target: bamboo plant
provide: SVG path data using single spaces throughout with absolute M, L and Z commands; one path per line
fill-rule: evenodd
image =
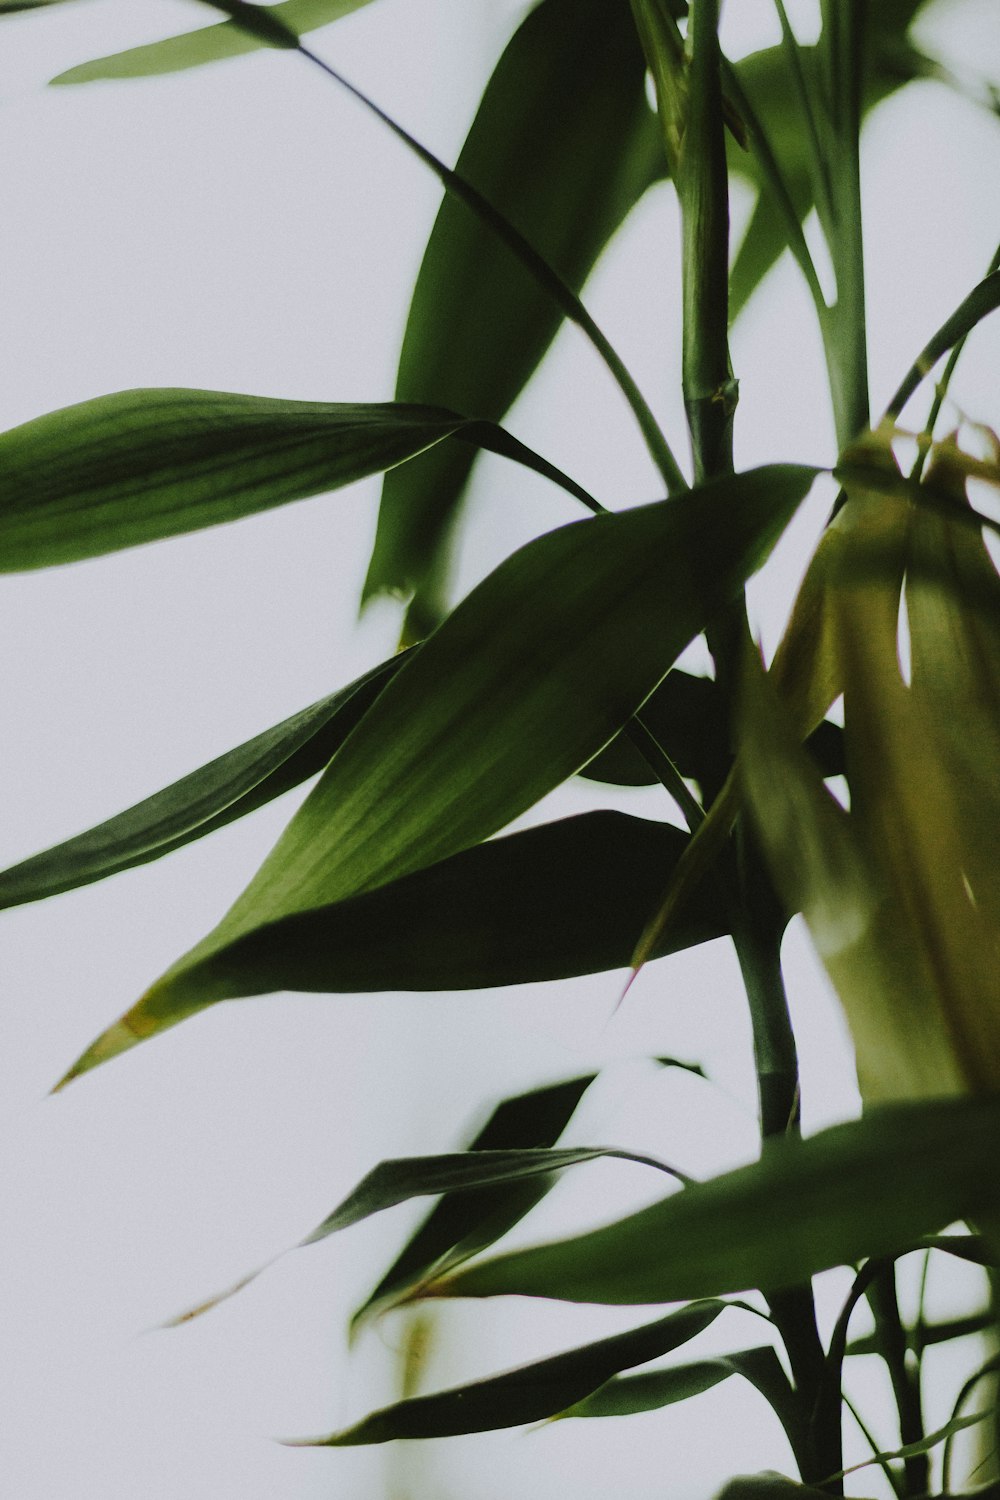
M 363 593 L 405 599 L 400 651 L 353 681 L 112 819 L 0 873 L 0 905 L 31 903 L 168 854 L 318 776 L 276 846 L 222 919 L 85 1050 L 58 1088 L 218 1002 L 273 993 L 475 989 L 640 967 L 713 938 L 730 936 L 745 984 L 759 1093 L 760 1159 L 703 1183 L 640 1153 L 558 1145 L 592 1075 L 506 1098 L 462 1150 L 381 1162 L 303 1243 L 314 1243 L 394 1204 L 433 1194 L 436 1204 L 355 1313 L 354 1329 L 394 1307 L 508 1295 L 616 1305 L 680 1304 L 629 1330 L 463 1387 L 412 1395 L 309 1442 L 328 1447 L 447 1436 L 552 1420 L 619 1418 L 686 1400 L 733 1376 L 750 1383 L 782 1423 L 798 1474 L 732 1481 L 732 1496 L 844 1493 L 842 1434 L 851 1355 L 875 1352 L 885 1362 L 898 1412 L 899 1445 L 872 1455 L 892 1495 L 953 1494 L 952 1438 L 996 1414 L 970 1403 L 997 1360 L 982 1353 L 935 1431 L 924 1418 L 923 1356 L 929 1346 L 994 1326 L 989 1306 L 949 1324 L 906 1323 L 897 1295 L 897 1262 L 911 1253 L 996 1265 L 1000 1062 L 1000 588 L 977 496 L 1000 483 L 1000 443 L 988 426 L 941 431 L 949 377 L 966 338 L 1000 303 L 997 260 L 919 352 L 884 414 L 870 410 L 859 139 L 867 112 L 915 79 L 950 75 L 909 36 L 921 0 L 822 0 L 819 39 L 804 46 L 779 0 L 780 44 L 731 64 L 719 44 L 720 0 L 537 0 L 500 56 L 455 167 L 442 162 L 334 67 L 335 31 L 304 39 L 367 0 L 214 1 L 210 26 L 70 69 L 59 85 L 160 74 L 273 47 L 275 67 L 311 67 L 356 96 L 445 191 L 414 289 L 393 401 L 345 405 L 187 389 L 127 391 L 56 411 L 0 435 L 0 559 L 5 572 L 50 567 L 217 525 L 385 472 L 378 529 Z M 838 450 L 826 462 L 841 491 L 767 671 L 748 627 L 744 593 L 823 470 L 785 462 L 738 473 L 732 452 L 741 378 L 730 357 L 729 326 L 786 249 L 804 276 L 823 343 Z M 589 271 L 640 196 L 669 177 L 681 211 L 684 434 L 663 432 L 635 379 L 580 298 Z M 617 385 L 662 481 L 656 501 L 616 513 L 501 424 L 565 319 L 576 325 Z M 798 1061 L 780 963 L 782 935 L 800 912 L 848 1015 L 865 1107 L 861 1118 L 801 1139 Z M 469 474 L 483 449 L 542 475 L 581 504 L 581 519 L 532 539 L 454 604 L 451 566 Z M 610 1154 L 668 1174 L 653 1206 L 561 1241 L 490 1253 L 572 1166 Z M 664 822 L 597 810 L 511 834 L 502 831 L 553 788 L 577 774 L 597 784 L 662 786 Z M 734 1305 L 760 1315 L 760 1345 L 661 1365 Z M 811 1278 L 834 1266 L 854 1267 L 854 1284 L 831 1333 L 820 1333 Z M 728 204 L 734 175 L 757 194 L 746 234 L 732 255 Z M 696 677 L 674 663 L 699 634 L 707 640 L 713 675 Z M 814 210 L 834 280 L 826 293 L 804 225 Z M 875 1332 L 852 1339 L 850 1317 L 867 1299 Z M 930 413 L 906 427 L 910 401 L 932 388 Z

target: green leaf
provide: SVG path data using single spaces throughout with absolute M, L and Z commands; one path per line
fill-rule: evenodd
M 713 680 L 673 669 L 642 707 L 642 719 L 683 776 L 700 780 L 708 767 L 729 755 L 724 701 Z M 584 778 L 615 785 L 646 786 L 657 784 L 657 777 L 625 731 L 620 733 L 579 773 Z M 837 725 L 824 720 L 805 743 L 825 778 L 842 774 L 845 770 L 841 729 Z
M 100 825 L 0 872 L 0 910 L 76 888 L 161 857 L 253 811 L 321 771 L 406 657 L 399 655 L 371 669 L 354 682 L 214 760 Z
M 150 44 L 136 47 L 75 66 L 52 79 L 53 84 L 62 85 L 87 83 L 100 80 L 129 79 L 174 73 L 223 59 L 252 53 L 269 44 L 262 36 L 255 36 L 231 19 Z M 302 33 L 321 27 L 363 7 L 370 0 L 283 0 L 283 3 L 259 7 L 265 14 L 280 20 L 297 32 Z
M 120 392 L 50 413 L 0 435 L 0 571 L 19 571 L 69 562 L 226 522 L 347 484 L 401 462 L 462 428 L 463 419 L 447 412 L 414 406 L 299 402 L 210 391 L 164 389 Z
M 858 1121 L 835 1127 L 804 1141 L 781 1140 L 766 1144 L 761 1161 L 684 1190 L 625 1219 L 584 1235 L 477 1263 L 429 1287 L 429 1296 L 489 1296 L 513 1294 L 621 1304 L 656 1302 L 760 1288 L 766 1290 L 800 1283 L 819 1271 L 870 1256 L 896 1254 L 919 1237 L 995 1204 L 1000 1196 L 994 1169 L 996 1131 L 1000 1122 L 1000 1104 L 995 1097 L 878 1108 Z
M 556 1179 L 551 1175 L 504 1183 L 493 1187 L 444 1193 L 351 1319 L 352 1333 L 368 1317 L 392 1305 L 434 1267 L 446 1262 L 452 1265 L 496 1241 L 523 1218 L 545 1196 Z M 467 1145 L 471 1151 L 541 1149 L 553 1147 L 597 1074 L 587 1074 L 502 1100 Z
M 289 990 L 324 993 L 464 990 L 562 979 L 626 966 L 635 940 L 637 920 L 656 900 L 688 842 L 688 835 L 675 828 L 613 812 L 597 812 L 545 825 L 477 846 L 367 893 L 263 924 L 215 951 L 197 966 L 198 1003 L 167 998 L 167 1008 L 143 1010 L 161 1028 L 219 999 Z M 711 882 L 704 882 L 665 932 L 655 951 L 655 957 L 723 935 L 729 930 L 725 910 Z
M 677 1178 L 680 1174 L 648 1157 L 613 1147 L 570 1147 L 564 1148 L 475 1151 L 393 1159 L 380 1162 L 325 1220 L 300 1243 L 304 1246 L 313 1244 L 376 1213 L 421 1196 L 487 1187 L 560 1171 L 571 1166 L 609 1157 L 653 1166 Z
M 542 0 L 521 25 L 496 67 L 457 164 L 457 170 L 512 222 L 576 292 L 580 289 L 602 248 L 663 166 L 655 124 L 644 95 L 644 63 L 627 7 L 614 0 Z M 401 355 L 396 391 L 398 400 L 432 400 L 496 421 L 508 409 L 539 362 L 562 322 L 562 312 L 486 225 L 448 195 L 442 203 L 416 283 Z M 406 477 L 397 476 L 384 486 L 377 536 L 364 594 L 419 592 L 420 626 L 410 636 L 424 635 L 443 613 L 440 592 L 450 534 L 474 454 L 458 450 L 424 458 Z
M 616 1377 L 591 1395 L 562 1413 L 563 1417 L 595 1418 L 636 1414 L 682 1402 L 708 1390 L 734 1375 L 742 1376 L 759 1388 L 769 1401 L 776 1397 L 783 1410 L 790 1406 L 791 1391 L 777 1355 L 770 1345 L 722 1356 L 714 1357 L 636 1375 Z
M 291 1250 L 305 1248 L 369 1217 L 417 1197 L 478 1190 L 540 1178 L 547 1187 L 553 1174 L 572 1166 L 606 1158 L 622 1159 L 651 1167 L 679 1178 L 684 1174 L 653 1158 L 613 1147 L 578 1147 L 568 1148 L 476 1151 L 386 1160 L 378 1164 L 326 1218 Z M 245 1288 L 288 1250 L 243 1277 L 232 1287 L 172 1319 L 168 1326 L 177 1326 L 205 1313 Z
M 489 837 L 591 759 L 664 677 L 680 650 L 762 561 L 815 478 L 816 469 L 777 465 L 721 480 L 674 500 L 566 526 L 526 545 L 479 585 L 424 647 L 409 659 L 345 743 L 250 885 L 216 929 L 157 982 L 133 1010 L 92 1046 L 64 1082 L 214 999 L 233 995 L 224 973 L 201 971 L 205 960 L 268 923 L 374 890 Z
M 1000 271 L 996 271 L 983 278 L 934 334 L 913 364 L 889 403 L 886 414 L 887 420 L 896 418 L 922 382 L 931 372 L 938 361 L 973 330 L 983 319 L 1000 307 Z
M 940 1428 L 923 1438 L 894 1450 L 879 1453 L 830 1478 L 838 1479 L 874 1464 L 883 1465 L 894 1460 L 902 1460 L 927 1453 L 956 1433 L 996 1416 L 995 1409 L 991 1408 L 969 1415 L 956 1417 Z
M 775 1471 L 764 1471 L 756 1475 L 739 1476 L 730 1481 L 718 1495 L 715 1500 L 824 1500 L 828 1500 L 827 1492 L 803 1485 Z
M 652 1360 L 686 1343 L 711 1324 L 727 1304 L 713 1301 L 694 1304 L 645 1326 L 496 1376 L 432 1395 L 407 1399 L 375 1412 L 349 1428 L 321 1437 L 296 1441 L 293 1445 L 337 1447 L 386 1442 L 400 1438 L 431 1438 L 494 1430 L 543 1420 L 558 1414 L 599 1387 L 619 1370 Z

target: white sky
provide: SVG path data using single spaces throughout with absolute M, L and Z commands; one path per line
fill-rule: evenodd
M 393 1396 L 398 1320 L 347 1360 L 344 1320 L 422 1210 L 400 1210 L 283 1263 L 243 1296 L 189 1329 L 140 1337 L 141 1331 L 224 1285 L 313 1226 L 379 1157 L 446 1149 L 494 1097 L 607 1060 L 615 1064 L 574 1125 L 574 1139 L 636 1145 L 708 1174 L 752 1151 L 752 1080 L 736 968 L 722 943 L 649 968 L 611 1021 L 618 976 L 474 996 L 286 997 L 220 1006 L 46 1101 L 45 1092 L 86 1045 L 215 920 L 271 846 L 300 794 L 160 863 L 4 917 L 0 1164 L 7 1223 L 0 1259 L 0 1492 L 20 1500 L 298 1500 L 335 1495 L 357 1500 L 537 1500 L 570 1483 L 580 1500 L 621 1492 L 703 1497 L 731 1471 L 790 1464 L 783 1440 L 757 1397 L 728 1385 L 664 1414 L 422 1445 L 336 1453 L 282 1450 L 269 1436 L 326 1430 Z M 165 80 L 45 92 L 44 80 L 74 62 L 182 28 L 194 14 L 184 0 L 97 0 L 3 23 L 0 92 L 6 148 L 0 161 L 0 427 L 109 390 L 179 384 L 331 401 L 389 399 L 410 286 L 439 200 L 436 183 L 379 127 L 297 59 L 268 54 Z M 104 818 L 344 682 L 391 651 L 397 620 L 388 606 L 356 623 L 356 601 L 373 532 L 378 481 L 209 533 L 1 584 L 3 702 L 2 865 Z M 983 272 L 998 237 L 997 126 L 936 86 L 922 85 L 875 116 L 864 143 L 874 403 L 883 402 L 925 338 Z M 312 40 L 445 158 L 453 161 L 487 75 L 520 9 L 512 0 L 380 0 Z M 804 290 L 783 266 L 734 332 L 740 463 L 833 456 L 824 381 Z M 680 452 L 676 213 L 667 188 L 645 200 L 587 288 L 587 302 L 657 405 Z M 586 350 L 566 332 L 509 425 L 614 505 L 653 497 L 658 488 L 629 422 Z M 428 1389 L 643 1320 L 606 1309 L 487 1304 L 446 1309 L 427 1375 Z M 813 1127 L 855 1108 L 840 1020 L 799 938 L 788 945 L 807 1117 Z M 466 586 L 521 540 L 572 515 L 565 497 L 490 459 L 478 478 L 462 572 Z M 530 1240 L 614 1214 L 659 1191 L 634 1168 L 609 1163 L 568 1178 L 519 1237 Z M 1000 34 L 993 0 L 936 11 L 955 59 L 1000 76 Z M 827 498 L 819 495 L 753 600 L 770 642 Z M 953 389 L 968 413 L 996 426 L 997 326 L 972 341 Z M 730 7 L 737 50 L 772 39 L 772 8 L 761 0 Z M 653 1072 L 636 1060 L 656 1051 L 698 1058 L 722 1087 Z M 736 1316 L 699 1341 L 706 1351 L 760 1341 Z M 579 787 L 550 798 L 533 819 L 611 800 Z M 615 804 L 660 815 L 660 802 L 623 793 Z

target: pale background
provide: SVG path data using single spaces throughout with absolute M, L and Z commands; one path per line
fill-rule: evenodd
M 423 1209 L 401 1209 L 280 1264 L 250 1291 L 188 1329 L 144 1333 L 307 1232 L 379 1157 L 450 1148 L 500 1094 L 611 1062 L 573 1127 L 573 1140 L 633 1145 L 705 1174 L 752 1154 L 753 1083 L 736 965 L 722 942 L 650 967 L 614 1016 L 621 975 L 467 996 L 279 997 L 220 1006 L 48 1100 L 45 1094 L 79 1052 L 220 915 L 287 822 L 299 792 L 168 860 L 3 917 L 0 1166 L 5 1223 L 0 1252 L 0 1492 L 17 1500 L 304 1500 L 335 1495 L 357 1500 L 533 1500 L 569 1488 L 579 1497 L 706 1496 L 730 1472 L 792 1465 L 782 1436 L 760 1399 L 734 1382 L 662 1414 L 386 1449 L 319 1452 L 281 1449 L 271 1437 L 329 1430 L 395 1395 L 403 1320 L 389 1321 L 347 1359 L 344 1322 Z M 0 63 L 0 426 L 127 386 L 183 385 L 325 400 L 389 399 L 410 286 L 440 197 L 436 183 L 384 130 L 297 58 L 267 54 L 164 80 L 46 92 L 45 80 L 73 63 L 199 22 L 183 0 L 95 0 L 2 23 Z M 338 686 L 391 651 L 398 619 L 389 606 L 355 617 L 379 491 L 377 480 L 221 530 L 1 583 L 0 678 L 3 706 L 2 865 L 98 821 Z M 864 142 L 873 400 L 882 404 L 924 339 L 982 274 L 998 238 L 998 126 L 936 85 L 919 85 L 874 116 Z M 454 159 L 491 66 L 521 12 L 515 0 L 380 0 L 310 40 L 448 161 Z M 798 273 L 783 264 L 734 331 L 740 465 L 778 458 L 830 461 L 834 453 L 819 351 Z M 646 198 L 593 277 L 585 300 L 649 392 L 680 452 L 677 224 L 670 189 Z M 586 346 L 566 331 L 509 425 L 613 506 L 654 498 L 659 489 L 625 411 Z M 648 1313 L 497 1302 L 440 1314 L 425 1389 L 502 1367 L 647 1318 Z M 849 1054 L 834 1004 L 796 932 L 787 951 L 809 1129 L 855 1111 Z M 488 458 L 479 467 L 461 573 L 465 588 L 520 540 L 574 516 L 569 499 L 522 472 Z M 640 1169 L 614 1162 L 572 1173 L 518 1237 L 522 1242 L 612 1216 L 661 1191 Z M 1000 31 L 995 0 L 935 6 L 921 26 L 961 63 L 1000 75 Z M 818 493 L 753 598 L 758 626 L 771 644 L 829 496 Z M 953 389 L 970 414 L 998 426 L 996 325 L 973 339 Z M 726 25 L 734 54 L 775 39 L 771 5 L 731 3 Z M 728 1314 L 689 1353 L 760 1341 L 760 1326 Z M 886 1444 L 893 1443 L 878 1371 L 858 1370 L 858 1396 Z M 548 799 L 532 820 L 613 800 L 577 785 Z M 642 1063 L 664 1051 L 705 1063 L 717 1086 Z M 614 804 L 663 817 L 661 797 L 621 794 Z M 962 1287 L 938 1287 L 939 1308 L 960 1304 Z M 812 6 L 790 7 L 807 36 Z

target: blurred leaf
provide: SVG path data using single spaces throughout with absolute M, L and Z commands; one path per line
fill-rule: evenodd
M 444 1193 L 351 1319 L 352 1334 L 364 1319 L 397 1302 L 402 1294 L 426 1276 L 430 1269 L 446 1261 L 450 1266 L 493 1243 L 515 1225 L 545 1196 L 556 1179 L 554 1174 L 486 1188 Z M 596 1075 L 592 1073 L 536 1089 L 501 1101 L 467 1145 L 471 1151 L 545 1149 L 555 1144 Z
M 373 668 L 345 688 L 299 712 L 100 825 L 0 872 L 0 910 L 69 890 L 161 857 L 251 812 L 321 771 L 405 658 L 401 654 Z
M 715 1500 L 824 1500 L 828 1492 L 806 1486 L 775 1471 L 763 1471 L 758 1474 L 737 1477 L 730 1481 L 717 1496 Z
M 399 1438 L 433 1438 L 508 1428 L 552 1417 L 599 1387 L 619 1370 L 652 1360 L 686 1343 L 709 1326 L 727 1305 L 721 1301 L 695 1303 L 648 1325 L 486 1379 L 432 1395 L 412 1398 L 375 1412 L 349 1428 L 321 1437 L 296 1441 L 293 1446 L 349 1446 L 390 1441 Z
M 655 122 L 644 94 L 644 63 L 627 6 L 614 0 L 543 0 L 522 23 L 497 65 L 457 163 L 457 170 L 518 228 L 574 291 L 579 291 L 604 245 L 647 187 L 663 169 Z M 470 413 L 497 421 L 516 398 L 561 325 L 562 313 L 489 228 L 449 195 L 443 201 L 427 247 L 413 295 L 397 378 L 397 399 L 453 403 Z M 365 594 L 418 592 L 419 629 L 411 618 L 410 639 L 427 633 L 442 613 L 441 588 L 449 537 L 474 456 L 469 450 L 424 457 L 411 474 L 386 483 Z
M 995 1417 L 995 1410 L 992 1408 L 969 1415 L 956 1417 L 940 1428 L 922 1439 L 893 1450 L 879 1453 L 843 1471 L 836 1477 L 840 1478 L 875 1464 L 884 1464 L 894 1460 L 899 1460 L 917 1456 L 930 1451 L 955 1433 L 980 1423 L 985 1419 Z
M 808 138 L 793 79 L 783 47 L 779 45 L 748 55 L 735 68 L 776 159 L 786 189 L 801 223 L 814 207 Z M 732 265 L 730 285 L 730 318 L 735 319 L 788 244 L 788 235 L 754 155 L 729 142 L 729 170 L 747 179 L 757 190 L 758 198 Z M 904 42 L 906 31 L 922 1 L 906 0 L 902 3 L 867 7 L 870 66 L 863 85 L 863 114 L 867 113 L 901 87 L 924 74 L 928 62 Z M 803 74 L 813 99 L 822 100 L 816 47 L 802 46 L 799 51 Z
M 231 19 L 150 44 L 136 47 L 75 66 L 52 79 L 53 85 L 77 84 L 103 80 L 140 78 L 178 72 L 219 60 L 252 53 L 269 44 L 261 37 L 254 36 Z M 283 0 L 283 3 L 259 7 L 265 14 L 279 19 L 299 33 L 308 32 L 362 8 L 370 0 Z
M 802 1282 L 818 1271 L 871 1256 L 898 1253 L 915 1239 L 997 1203 L 1000 1193 L 994 1169 L 996 1131 L 1000 1122 L 1000 1102 L 993 1098 L 880 1107 L 857 1121 L 829 1129 L 805 1141 L 783 1139 L 767 1143 L 760 1161 L 681 1191 L 614 1224 L 560 1242 L 497 1256 L 430 1284 L 428 1295 L 442 1297 L 516 1295 L 623 1304 L 674 1300 L 758 1288 L 767 1291 Z
M 250 885 L 216 929 L 160 979 L 132 1011 L 91 1046 L 64 1082 L 206 1004 L 235 994 L 224 973 L 203 965 L 222 949 L 269 923 L 374 890 L 489 837 L 591 759 L 663 678 L 681 649 L 763 560 L 817 473 L 803 466 L 774 466 L 723 479 L 668 502 L 566 526 L 526 545 L 479 585 L 420 651 L 411 656 L 345 743 Z
M 462 428 L 464 419 L 446 411 L 402 405 L 299 402 L 210 391 L 164 389 L 125 391 L 55 411 L 0 434 L 0 571 L 16 571 L 69 562 L 226 522 L 347 484 L 401 462 Z
M 538 1178 L 549 1180 L 553 1174 L 572 1166 L 606 1158 L 615 1158 L 649 1166 L 677 1177 L 682 1175 L 655 1159 L 615 1147 L 580 1147 L 568 1148 L 476 1151 L 392 1159 L 380 1162 L 344 1200 L 304 1239 L 240 1279 L 235 1285 L 174 1318 L 165 1327 L 189 1322 L 241 1291 L 286 1253 L 312 1245 L 381 1211 L 391 1208 L 417 1197 L 494 1188 L 497 1184 L 510 1184 Z
M 562 1413 L 563 1417 L 593 1418 L 636 1414 L 687 1400 L 711 1388 L 734 1375 L 744 1377 L 763 1394 L 785 1423 L 793 1419 L 793 1393 L 774 1347 L 763 1346 L 723 1356 L 718 1356 L 636 1375 L 616 1377 L 591 1395 Z

